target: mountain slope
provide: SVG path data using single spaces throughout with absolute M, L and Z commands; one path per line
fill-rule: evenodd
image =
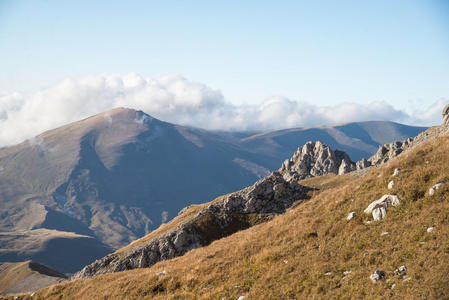
M 154 119 L 140 111 L 119 108 L 42 134 L 17 146 L 0 149 L 0 232 L 32 231 L 43 228 L 93 237 L 93 239 L 67 239 L 71 244 L 79 242 L 78 247 L 90 256 L 91 261 L 103 256 L 105 248 L 118 249 L 143 236 L 175 216 L 184 207 L 194 203 L 204 203 L 221 195 L 241 189 L 268 175 L 274 170 L 301 145 L 301 139 L 313 132 L 332 136 L 327 132 L 334 131 L 332 141 L 340 145 L 353 144 L 352 149 L 369 144 L 373 155 L 376 149 L 375 142 L 376 138 L 371 134 L 368 142 L 363 142 L 361 130 L 355 130 L 356 137 L 351 137 L 348 126 L 362 126 L 366 132 L 373 132 L 377 124 L 383 128 L 396 128 L 389 137 L 401 136 L 424 129 L 389 123 L 371 123 L 356 125 L 351 124 L 311 129 L 295 129 L 293 135 L 287 134 L 289 131 L 258 135 L 243 133 L 212 132 L 170 124 Z M 26 249 L 9 251 L 7 255 L 0 253 L 0 260 L 17 260 L 38 259 Z M 74 265 L 59 271 L 72 273 L 75 268 L 84 267 L 73 260 Z M 68 261 L 68 257 L 61 251 L 58 259 Z M 99 249 L 99 251 L 87 251 L 87 244 L 91 244 L 90 249 Z M 45 264 L 57 269 L 48 259 Z M 19 248 L 12 246 L 9 250 Z
M 6 263 L 0 264 L 0 294 L 8 294 L 32 292 L 47 286 L 65 281 L 67 277 L 60 273 L 41 264 L 31 261 L 27 261 L 22 263 Z
M 310 199 L 268 222 L 253 227 L 216 241 L 206 247 L 190 251 L 181 257 L 161 262 L 147 268 L 98 276 L 93 279 L 78 280 L 42 290 L 36 295 L 38 299 L 66 298 L 73 299 L 87 297 L 96 299 L 105 297 L 112 298 L 185 299 L 195 298 L 208 299 L 237 298 L 243 295 L 250 299 L 340 298 L 390 298 L 394 299 L 443 298 L 449 293 L 448 267 L 449 263 L 449 184 L 444 184 L 433 194 L 429 194 L 429 189 L 439 182 L 449 182 L 447 171 L 449 160 L 449 136 L 438 128 L 431 128 L 431 137 L 422 136 L 414 146 L 380 167 L 357 171 L 342 175 L 329 175 L 301 180 L 300 184 L 309 188 Z M 369 204 L 386 194 L 400 196 L 400 205 L 388 208 L 385 218 L 380 221 L 373 221 L 372 215 L 363 213 Z M 369 277 L 377 270 L 384 270 L 386 278 L 374 283 Z M 406 265 L 406 272 L 394 271 Z M 350 212 L 355 212 L 355 217 L 347 219 Z M 395 169 L 402 169 L 397 175 L 393 176 Z M 393 188 L 388 187 L 391 181 L 395 182 Z

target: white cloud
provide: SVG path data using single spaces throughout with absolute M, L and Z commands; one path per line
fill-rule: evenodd
M 279 96 L 270 97 L 258 105 L 236 105 L 226 101 L 220 90 L 214 90 L 201 83 L 192 82 L 177 74 L 168 75 L 158 79 L 144 78 L 134 73 L 126 75 L 108 74 L 90 75 L 77 79 L 67 78 L 51 87 L 27 95 L 16 93 L 0 94 L 0 146 L 11 145 L 32 137 L 43 132 L 93 115 L 117 107 L 126 107 L 141 110 L 158 119 L 177 124 L 217 130 L 274 130 L 286 128 L 336 124 L 346 122 L 372 120 L 388 120 L 417 125 L 435 125 L 441 122 L 441 111 L 447 101 L 442 99 L 423 110 L 410 113 L 397 109 L 385 102 L 374 102 L 367 104 L 343 103 L 332 106 L 320 106 Z

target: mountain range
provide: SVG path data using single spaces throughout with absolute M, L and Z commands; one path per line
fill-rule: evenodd
M 449 192 L 447 166 L 449 162 L 449 104 L 443 112 L 443 124 L 428 129 L 415 137 L 382 145 L 368 160 L 352 161 L 344 151 L 333 149 L 321 142 L 308 142 L 301 147 L 274 172 L 242 190 L 223 195 L 207 203 L 187 206 L 177 217 L 149 234 L 87 266 L 68 281 L 31 293 L 0 296 L 1 299 L 149 299 L 304 299 L 445 299 L 449 292 L 448 270 L 449 258 Z M 17 267 L 21 270 L 12 280 L 6 280 L 10 285 L 19 286 L 26 278 L 20 279 L 22 273 L 29 273 L 32 268 L 25 265 Z M 6 268 L 15 269 L 10 263 Z
M 0 261 L 16 262 L 32 259 L 65 273 L 73 273 L 96 259 L 114 251 L 147 234 L 176 216 L 181 209 L 192 204 L 207 202 L 219 196 L 247 187 L 275 170 L 307 141 L 322 141 L 334 149 L 344 149 L 354 161 L 372 156 L 383 144 L 415 136 L 427 128 L 380 121 L 340 124 L 341 125 L 290 129 L 267 133 L 231 132 L 208 131 L 176 125 L 160 121 L 140 111 L 119 108 L 44 133 L 18 145 L 0 149 Z

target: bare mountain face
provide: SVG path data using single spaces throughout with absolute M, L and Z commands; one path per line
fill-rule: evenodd
M 143 236 L 175 216 L 182 208 L 194 203 L 204 203 L 221 195 L 241 189 L 268 175 L 303 144 L 310 140 L 320 140 L 332 147 L 346 150 L 350 157 L 357 160 L 364 156 L 369 157 L 375 153 L 380 145 L 414 136 L 426 128 L 412 127 L 390 122 L 377 122 L 355 123 L 325 127 L 287 130 L 263 134 L 213 132 L 179 126 L 159 121 L 139 111 L 120 108 L 47 132 L 16 146 L 0 149 L 0 261 L 15 261 L 33 259 L 64 272 L 74 272 L 88 263 Z M 61 250 L 62 245 L 68 245 L 76 251 Z

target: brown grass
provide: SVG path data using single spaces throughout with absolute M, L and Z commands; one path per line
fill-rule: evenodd
M 449 138 L 439 138 L 394 160 L 362 177 L 356 177 L 351 174 L 340 176 L 326 176 L 301 182 L 313 189 L 310 199 L 271 221 L 251 228 L 214 242 L 209 246 L 194 250 L 181 257 L 159 263 L 150 268 L 105 275 L 86 280 L 79 280 L 47 288 L 39 292 L 33 299 L 223 299 L 235 299 L 242 295 L 250 299 L 403 299 L 448 299 L 449 289 L 449 185 L 443 187 L 433 196 L 428 196 L 428 189 L 439 181 L 448 180 Z M 400 206 L 389 208 L 386 218 L 379 222 L 366 224 L 372 217 L 364 214 L 363 210 L 373 201 L 385 194 L 396 194 L 402 198 Z M 373 284 L 369 277 L 377 268 L 387 272 L 387 280 Z M 407 275 L 400 277 L 392 272 L 402 265 L 408 266 Z M 353 210 L 358 215 L 348 222 L 346 217 Z M 396 177 L 391 176 L 395 168 L 401 168 L 402 172 Z M 387 185 L 392 179 L 396 183 L 393 190 L 388 190 Z M 436 227 L 431 233 L 426 232 L 427 227 Z M 158 276 L 165 269 L 166 275 Z M 352 272 L 344 276 L 345 271 Z

